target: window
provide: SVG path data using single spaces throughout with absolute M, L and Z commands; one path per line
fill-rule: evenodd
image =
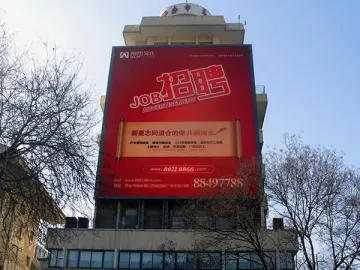
M 251 254 L 251 263 L 252 261 L 251 265 L 252 265 L 251 269 L 262 269 L 262 265 L 261 260 L 258 254 Z
M 140 253 L 131 253 L 130 256 L 129 264 L 129 268 L 135 269 L 133 268 L 139 268 L 140 262 Z
M 105 269 L 113 268 L 113 262 L 114 252 L 112 251 L 85 251 L 73 250 L 69 250 L 68 252 L 67 263 L 67 267 L 72 268 L 84 268 L 82 267 L 91 268 L 107 268 Z
M 219 217 L 215 219 L 216 223 L 216 228 L 221 229 L 232 229 L 234 227 L 233 220 L 229 219 L 231 218 L 225 218 Z
M 28 255 L 26 258 L 26 266 L 29 267 L 30 265 L 30 258 Z
M 199 211 L 198 215 L 195 218 L 195 227 L 200 228 L 213 228 L 215 224 L 214 225 L 214 221 L 213 217 L 209 216 L 205 211 Z
M 117 202 L 100 202 L 97 206 L 97 210 L 95 224 L 96 222 L 95 227 L 98 228 L 103 228 L 107 229 L 116 228 L 117 207 Z
M 143 256 L 142 259 L 142 268 L 145 269 L 152 269 L 152 253 L 143 253 L 142 256 Z
M 288 253 L 289 254 L 281 254 L 280 257 L 280 269 L 292 269 L 294 268 L 294 264 L 293 259 L 294 261 L 293 255 Z
M 126 202 L 122 203 L 121 208 L 121 228 L 128 229 L 134 229 L 137 227 L 138 223 L 138 210 L 139 204 L 138 206 L 138 201 L 128 201 L 130 202 Z
M 174 216 L 171 218 L 172 224 L 172 229 L 181 229 L 185 228 L 185 218 L 181 216 Z
M 180 252 L 173 253 L 171 252 L 157 252 L 145 251 L 143 252 L 119 251 L 118 269 L 147 269 L 182 270 L 195 270 L 199 269 L 210 270 L 222 270 L 222 256 L 221 252 L 202 253 Z M 237 262 L 236 256 L 230 258 L 235 260 L 235 267 L 226 269 L 236 270 Z
M 221 253 L 202 253 L 200 256 L 200 269 L 220 269 L 222 268 L 221 261 Z
M 164 269 L 166 270 L 170 270 L 175 269 L 175 253 L 165 253 L 164 260 Z
M 276 257 L 275 253 L 268 253 L 268 252 L 264 254 L 265 259 L 267 266 L 269 266 L 271 268 L 275 269 L 276 265 Z
M 141 253 L 139 252 L 120 252 L 119 255 L 119 268 L 122 269 L 136 269 L 140 268 L 140 257 Z
M 161 228 L 161 224 L 162 216 L 161 218 L 162 209 L 162 205 L 154 203 L 153 204 L 149 204 L 149 205 L 145 207 L 145 215 L 144 220 L 145 224 L 145 229 L 159 229 Z
M 238 258 L 237 260 L 237 255 L 233 254 L 226 254 L 225 260 L 226 266 L 226 270 L 236 270 L 237 268 L 237 264 Z
M 50 253 L 50 258 L 49 267 L 63 267 L 63 261 L 64 257 L 63 250 L 51 250 Z
M 121 222 L 122 228 L 128 229 L 135 228 L 137 228 L 136 227 L 138 223 L 138 219 L 137 210 L 136 208 L 134 209 L 127 209 L 125 210 L 125 214 L 126 215 L 122 216 Z
M 103 253 L 104 252 L 98 252 L 100 251 L 94 252 L 96 251 L 92 252 L 91 261 L 91 267 L 94 268 L 100 268 L 102 267 Z
M 33 242 L 35 233 L 32 231 L 29 233 L 29 241 L 32 242 Z
M 78 262 L 78 258 L 79 252 L 78 250 L 72 250 L 68 251 L 68 257 L 67 266 L 70 267 L 77 267 Z
M 185 228 L 185 218 L 183 215 L 183 206 L 179 204 L 173 203 L 168 207 L 170 208 L 169 213 L 170 221 L 172 230 L 173 229 L 181 229 Z
M 23 223 L 20 221 L 19 220 L 18 227 L 16 233 L 16 238 L 19 240 L 21 240 L 22 233 L 23 227 Z
M 124 269 L 131 268 L 129 267 L 130 255 L 131 253 L 129 252 L 120 252 L 119 257 L 119 268 Z
M 112 251 L 105 251 L 104 253 L 103 268 L 113 268 L 114 252 Z
M 197 267 L 196 253 L 177 253 L 177 265 L 177 269 L 196 269 Z
M 146 252 L 142 253 L 142 269 L 162 269 L 163 267 L 163 253 L 155 253 L 149 252 Z
M 239 253 L 238 258 L 239 256 L 239 269 L 250 269 L 250 254 L 248 253 Z
M 79 266 L 80 267 L 90 267 L 91 257 L 91 252 L 89 251 L 80 251 Z

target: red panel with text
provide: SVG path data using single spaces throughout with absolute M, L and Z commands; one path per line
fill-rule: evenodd
M 251 46 L 239 46 L 139 47 L 114 47 L 107 91 L 97 183 L 97 197 L 140 197 L 144 198 L 153 197 L 171 198 L 208 196 L 224 188 L 246 188 L 251 195 L 256 195 L 258 191 L 257 181 L 249 183 L 238 171 L 244 162 L 255 162 L 259 150 L 257 132 L 255 92 L 253 78 Z

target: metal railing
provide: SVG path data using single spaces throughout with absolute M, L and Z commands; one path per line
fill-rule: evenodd
M 266 94 L 265 87 L 265 85 L 256 85 L 255 88 L 257 94 Z

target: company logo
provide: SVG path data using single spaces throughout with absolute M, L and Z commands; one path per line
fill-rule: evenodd
M 153 51 L 133 51 L 131 52 L 120 52 L 120 59 L 132 59 L 149 58 L 154 58 L 155 56 L 155 52 Z
M 129 52 L 120 52 L 120 58 L 129 58 Z
M 133 97 L 133 102 L 129 104 L 130 108 L 135 109 L 143 106 L 143 112 L 149 112 L 196 102 L 214 98 L 218 98 L 223 96 L 230 95 L 231 91 L 222 65 L 212 65 L 205 68 L 201 68 L 192 70 L 185 69 L 168 73 L 164 73 L 160 76 L 156 77 L 157 82 L 162 82 L 162 89 L 158 92 L 154 92 Z

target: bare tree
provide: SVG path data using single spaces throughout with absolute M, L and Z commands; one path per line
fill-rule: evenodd
M 204 198 L 185 201 L 179 201 L 177 215 L 184 218 L 187 230 L 194 235 L 194 242 L 193 247 L 199 256 L 210 256 L 207 261 L 214 263 L 215 258 L 211 253 L 211 251 L 225 251 L 225 263 L 228 269 L 234 269 L 237 259 L 242 264 L 261 269 L 276 269 L 276 251 L 280 253 L 283 261 L 289 260 L 287 264 L 291 265 L 292 260 L 291 256 L 297 251 L 297 241 L 295 232 L 284 230 L 269 230 L 261 218 L 261 205 L 267 202 L 263 192 L 261 177 L 258 172 L 258 162 L 244 162 L 238 173 L 241 183 L 233 181 L 234 185 L 231 185 L 232 181 L 230 179 L 230 185 L 226 185 L 214 193 L 213 186 L 204 191 Z M 176 249 L 176 243 L 169 243 L 162 248 L 167 251 Z M 260 191 L 257 194 L 249 195 L 254 191 L 254 187 Z M 213 183 L 214 186 L 218 187 L 219 183 Z M 204 258 L 199 258 L 200 261 L 204 261 Z M 207 255 L 206 251 L 210 251 Z
M 29 223 L 38 224 L 41 219 L 59 223 L 60 208 L 67 208 L 77 212 L 91 203 L 94 186 L 94 170 L 96 165 L 97 147 L 96 141 L 92 131 L 98 121 L 96 111 L 91 101 L 89 89 L 81 78 L 80 74 L 81 66 L 74 55 L 59 55 L 55 47 L 50 50 L 46 47 L 47 58 L 41 62 L 31 57 L 26 52 L 20 54 L 15 51 L 13 38 L 5 31 L 5 27 L 1 24 L 0 29 L 0 192 L 6 195 L 6 200 L 1 200 L 8 204 L 4 209 L 10 209 L 9 205 L 20 205 L 25 204 L 29 214 L 27 218 Z M 10 226 L 9 220 L 2 223 Z
M 301 251 L 304 261 L 299 263 L 306 265 L 307 269 L 354 269 L 359 262 L 360 240 L 360 201 L 359 176 L 358 171 L 345 165 L 342 157 L 333 150 L 322 147 L 312 147 L 303 143 L 300 137 L 285 135 L 285 148 L 271 151 L 267 154 L 266 159 L 267 170 L 266 174 L 267 178 L 266 185 L 270 199 L 274 204 L 274 210 L 281 214 L 290 222 L 290 226 L 295 230 L 300 240 Z

